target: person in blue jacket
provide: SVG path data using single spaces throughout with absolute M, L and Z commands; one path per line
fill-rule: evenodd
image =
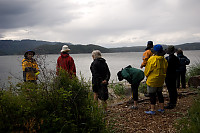
M 121 80 L 126 79 L 131 85 L 132 93 L 132 97 L 134 101 L 134 105 L 130 108 L 132 109 L 136 109 L 138 108 L 137 104 L 138 100 L 138 88 L 140 84 L 140 83 L 144 78 L 144 72 L 142 70 L 134 68 L 130 65 L 126 67 L 117 73 L 117 74 L 119 81 L 123 81 Z
M 177 56 L 180 62 L 180 66 L 178 67 L 176 71 L 177 73 L 177 86 L 176 86 L 179 90 L 180 86 L 180 80 L 181 82 L 182 88 L 185 89 L 186 87 L 186 82 L 185 78 L 186 70 L 186 65 L 189 65 L 190 64 L 190 60 L 185 56 L 183 55 L 183 51 L 179 48 L 177 51 Z

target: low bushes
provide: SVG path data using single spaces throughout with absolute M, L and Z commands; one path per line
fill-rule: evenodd
M 65 72 L 61 72 L 59 76 L 55 77 L 50 83 L 42 83 L 38 84 L 28 83 L 22 83 L 17 85 L 17 89 L 13 89 L 5 90 L 0 92 L 0 131 L 7 132 L 18 132 L 22 131 L 29 132 L 82 132 L 109 132 L 106 127 L 106 123 L 103 119 L 103 114 L 102 112 L 93 101 L 92 95 L 89 89 L 89 85 L 83 81 L 79 81 L 76 77 L 70 78 Z

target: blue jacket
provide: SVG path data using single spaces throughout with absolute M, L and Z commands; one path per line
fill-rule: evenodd
M 178 57 L 180 62 L 180 66 L 178 67 L 176 71 L 179 72 L 187 71 L 186 70 L 186 65 L 189 65 L 190 64 L 190 60 L 185 56 L 182 54 L 178 54 L 177 57 Z

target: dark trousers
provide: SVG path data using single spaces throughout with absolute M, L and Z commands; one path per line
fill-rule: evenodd
M 133 84 L 131 84 L 132 93 L 133 99 L 134 101 L 138 101 L 138 88 L 140 84 L 140 81 L 139 83 Z
M 176 75 L 170 75 L 172 76 L 167 76 L 165 80 L 166 85 L 168 90 L 170 100 L 169 104 L 174 105 L 176 105 L 177 101 L 177 96 L 178 96 L 177 92 L 176 83 Z
M 155 93 L 149 93 L 150 99 L 151 104 L 154 105 L 156 104 L 156 96 L 158 96 L 159 103 L 164 103 L 164 97 L 163 99 L 162 91 L 158 91 Z
M 177 80 L 176 78 L 177 82 L 177 86 L 175 87 L 180 88 L 180 80 L 181 82 L 182 88 L 186 88 L 186 78 L 185 77 L 186 71 L 180 71 L 182 72 L 177 72 Z

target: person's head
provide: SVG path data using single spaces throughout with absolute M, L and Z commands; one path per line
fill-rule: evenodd
M 167 51 L 166 49 L 167 54 L 174 54 L 176 51 L 175 47 L 173 45 L 169 45 L 171 46 L 168 46 Z
M 30 59 L 36 54 L 34 53 L 36 52 L 29 50 L 25 52 L 24 57 Z
M 69 52 L 70 50 L 67 45 L 63 45 L 61 52 Z
M 155 44 L 153 48 L 154 54 L 162 56 L 166 53 L 165 52 L 163 49 L 162 45 L 158 44 L 156 46 Z
M 123 77 L 121 73 L 123 72 L 121 71 L 120 70 L 117 74 L 119 82 L 120 81 L 124 80 L 123 79 Z
M 94 50 L 92 53 L 93 60 L 94 59 L 101 58 L 101 52 L 98 50 Z
M 153 41 L 148 41 L 147 44 L 148 49 L 149 48 L 153 48 Z
M 183 52 L 181 48 L 179 48 L 176 53 L 179 54 L 183 54 Z

